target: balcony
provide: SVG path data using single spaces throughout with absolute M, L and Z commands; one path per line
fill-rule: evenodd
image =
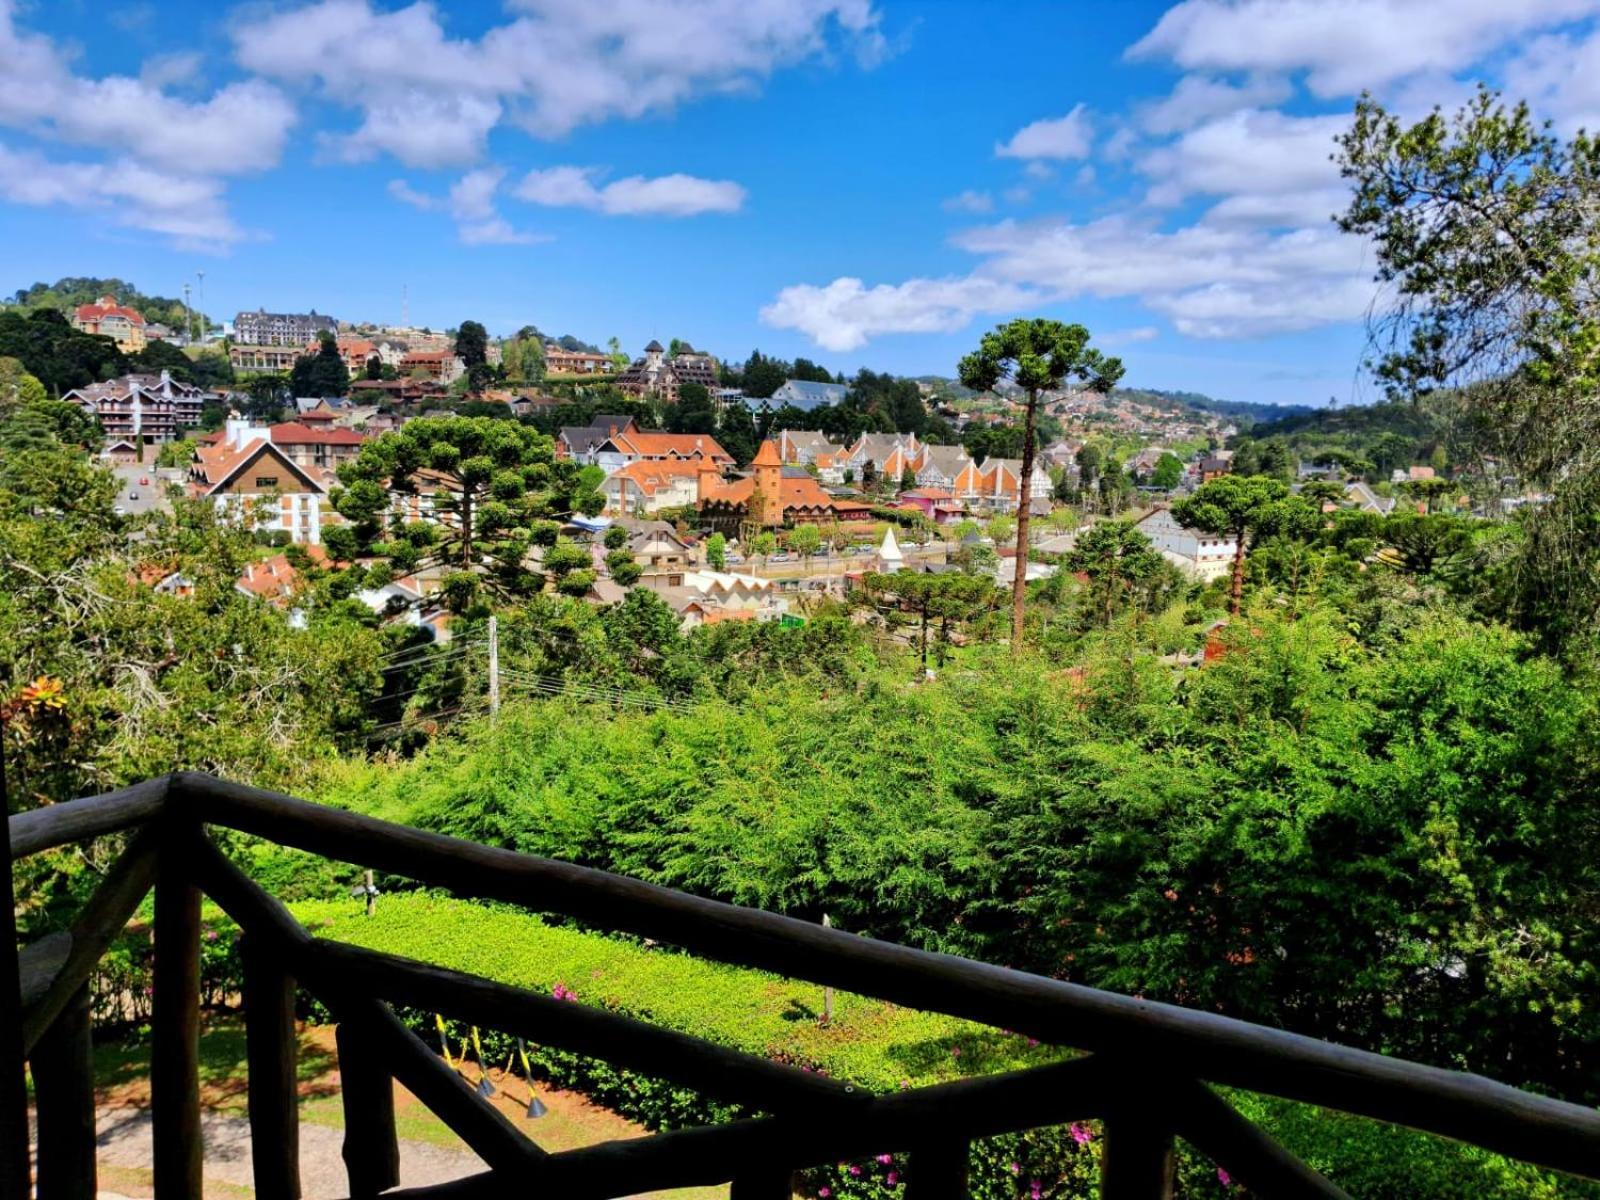
M 16 977 L 0 979 L 0 1196 L 28 1195 L 23 1055 L 36 1067 L 39 1200 L 92 1200 L 97 1190 L 87 982 L 96 963 L 151 889 L 156 893 L 152 1103 L 156 1198 L 184 1200 L 201 1196 L 198 1036 L 201 893 L 213 899 L 243 929 L 249 1098 L 256 1195 L 272 1200 L 299 1196 L 294 1005 L 298 989 L 323 1002 L 336 1019 L 350 1196 L 377 1196 L 399 1183 L 392 1081 L 403 1083 L 485 1161 L 484 1173 L 450 1184 L 389 1194 L 412 1198 L 541 1195 L 600 1200 L 659 1189 L 732 1183 L 732 1200 L 787 1200 L 796 1169 L 887 1152 L 908 1154 L 909 1200 L 963 1198 L 972 1140 L 1071 1121 L 1104 1120 L 1100 1191 L 1104 1200 L 1155 1200 L 1172 1195 L 1174 1139 L 1183 1139 L 1260 1197 L 1333 1199 L 1347 1195 L 1241 1116 L 1211 1085 L 1254 1091 L 1424 1130 L 1549 1168 L 1600 1179 L 1600 1113 L 1493 1082 L 1221 1017 L 850 935 L 785 917 L 709 901 L 614 875 L 462 841 L 199 775 L 179 773 L 121 791 L 11 816 L 6 861 L 127 830 L 127 847 L 70 929 L 2 957 Z M 654 939 L 705 956 L 978 1022 L 1084 1052 L 1064 1062 L 882 1095 L 622 1016 L 421 962 L 314 938 L 212 844 L 207 827 L 229 829 L 444 889 Z M 594 1057 L 767 1115 L 550 1154 L 525 1137 L 401 1022 L 390 1005 L 421 1009 Z

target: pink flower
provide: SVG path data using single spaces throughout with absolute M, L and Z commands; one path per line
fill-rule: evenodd
M 1021 1168 L 1020 1163 L 1013 1161 L 1009 1164 L 1010 1171 L 1015 1175 L 1020 1175 Z
M 849 1168 L 849 1174 L 853 1177 L 859 1177 L 862 1173 L 860 1165 L 852 1164 Z
M 1039 1043 L 1038 1039 L 1030 1037 L 1027 1040 L 1028 1047 L 1032 1048 L 1037 1047 Z
M 824 1200 L 832 1194 L 830 1187 L 824 1186 L 819 1189 L 818 1195 Z
M 958 1059 L 961 1055 L 961 1049 L 958 1047 L 952 1047 L 951 1052 L 951 1056 Z
M 1223 1168 L 1219 1167 L 1217 1170 L 1217 1177 L 1219 1181 L 1224 1187 L 1228 1187 L 1232 1185 L 1231 1175 Z
M 891 1164 L 893 1160 L 892 1155 L 885 1153 L 876 1156 L 876 1161 L 881 1164 L 886 1165 Z
M 1082 1145 L 1088 1144 L 1092 1139 L 1092 1134 L 1088 1128 L 1081 1124 L 1075 1122 L 1070 1127 L 1069 1131 L 1072 1137 L 1077 1144 Z
M 898 1176 L 896 1171 L 890 1171 L 886 1176 L 885 1183 L 890 1186 L 896 1186 L 898 1183 Z

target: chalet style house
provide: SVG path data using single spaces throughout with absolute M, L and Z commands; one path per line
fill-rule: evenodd
M 712 393 L 719 387 L 717 360 L 710 355 L 698 352 L 688 345 L 680 342 L 677 353 L 670 358 L 659 342 L 653 340 L 647 346 L 643 357 L 635 360 L 617 379 L 616 386 L 624 393 L 640 397 L 653 396 L 670 403 L 677 401 L 681 387 L 687 383 L 698 383 Z
M 705 460 L 719 469 L 734 466 L 734 458 L 709 434 L 678 434 L 640 430 L 632 418 L 618 415 L 597 415 L 589 427 L 563 427 L 558 433 L 558 449 L 564 455 L 577 461 L 600 466 L 608 476 L 633 463 L 698 463 Z
M 353 454 L 363 438 L 345 429 L 312 430 L 295 423 L 270 427 L 256 426 L 234 413 L 220 434 L 200 445 L 190 471 L 188 490 L 193 497 L 213 500 L 222 515 L 260 530 L 286 530 L 295 543 L 321 544 L 323 525 L 341 521 L 328 502 L 328 491 L 335 481 L 333 470 L 341 455 Z M 354 448 L 342 439 L 347 437 L 357 438 Z M 341 436 L 331 442 L 322 439 L 336 434 Z
M 70 320 L 73 327 L 84 333 L 112 337 L 121 353 L 130 354 L 143 350 L 148 340 L 148 327 L 144 316 L 132 308 L 121 305 L 116 297 L 107 295 L 90 304 L 77 306 Z
M 797 524 L 869 519 L 872 511 L 866 502 L 833 498 L 805 468 L 783 466 L 776 443 L 764 440 L 746 475 L 730 483 L 725 483 L 712 463 L 703 464 L 699 473 L 698 502 L 701 521 L 726 534 L 737 536 L 742 525 L 748 524 L 775 527 Z
M 64 401 L 78 405 L 90 417 L 98 420 L 109 442 L 125 441 L 136 445 L 140 439 L 156 443 L 172 441 L 184 430 L 200 425 L 204 401 L 214 395 L 194 385 L 173 380 L 165 369 L 159 375 L 131 374 L 71 390 L 61 397 Z

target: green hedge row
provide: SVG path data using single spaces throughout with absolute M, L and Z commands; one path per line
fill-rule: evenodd
M 821 1023 L 822 988 L 761 972 L 728 967 L 671 951 L 545 923 L 520 911 L 419 894 L 384 896 L 371 920 L 352 902 L 302 901 L 293 910 L 317 935 L 424 960 L 621 1012 L 720 1044 L 784 1061 L 881 1091 L 1050 1062 L 1065 1052 L 986 1027 L 843 993 L 835 994 L 833 1022 Z M 1373 1200 L 1439 1200 L 1600 1197 L 1600 1191 L 1457 1144 L 1304 1106 L 1241 1093 L 1230 1098 L 1294 1150 L 1355 1194 Z M 992 1139 L 973 1147 L 972 1194 L 982 1200 L 1022 1197 L 1090 1197 L 1096 1194 L 1098 1128 L 1093 1123 Z M 528 1047 L 536 1073 L 558 1086 L 572 1088 L 650 1129 L 671 1129 L 735 1116 L 737 1111 L 673 1086 L 549 1048 Z M 808 1173 L 809 1194 L 841 1200 L 893 1200 L 907 1180 L 907 1163 L 888 1155 Z M 1209 1163 L 1183 1150 L 1180 1156 L 1180 1196 L 1189 1197 L 1244 1195 Z M 511 1050 L 510 1040 L 481 1030 L 486 1057 L 503 1064 Z M 407 1018 L 430 1044 L 439 1043 L 432 1013 L 408 1013 Z M 455 1052 L 466 1029 L 452 1027 Z

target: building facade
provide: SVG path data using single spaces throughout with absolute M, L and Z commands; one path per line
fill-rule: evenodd
M 294 348 L 297 352 L 317 339 L 321 332 L 337 333 L 337 323 L 333 318 L 313 312 L 305 314 L 283 313 L 269 313 L 263 310 L 252 312 L 241 312 L 236 315 L 234 323 L 234 339 L 236 343 L 262 347 L 281 346 Z
M 147 343 L 147 324 L 142 314 L 119 303 L 115 296 L 105 295 L 92 304 L 80 305 L 75 309 L 71 321 L 72 326 L 84 333 L 111 337 L 123 353 L 130 354 L 143 350 Z

